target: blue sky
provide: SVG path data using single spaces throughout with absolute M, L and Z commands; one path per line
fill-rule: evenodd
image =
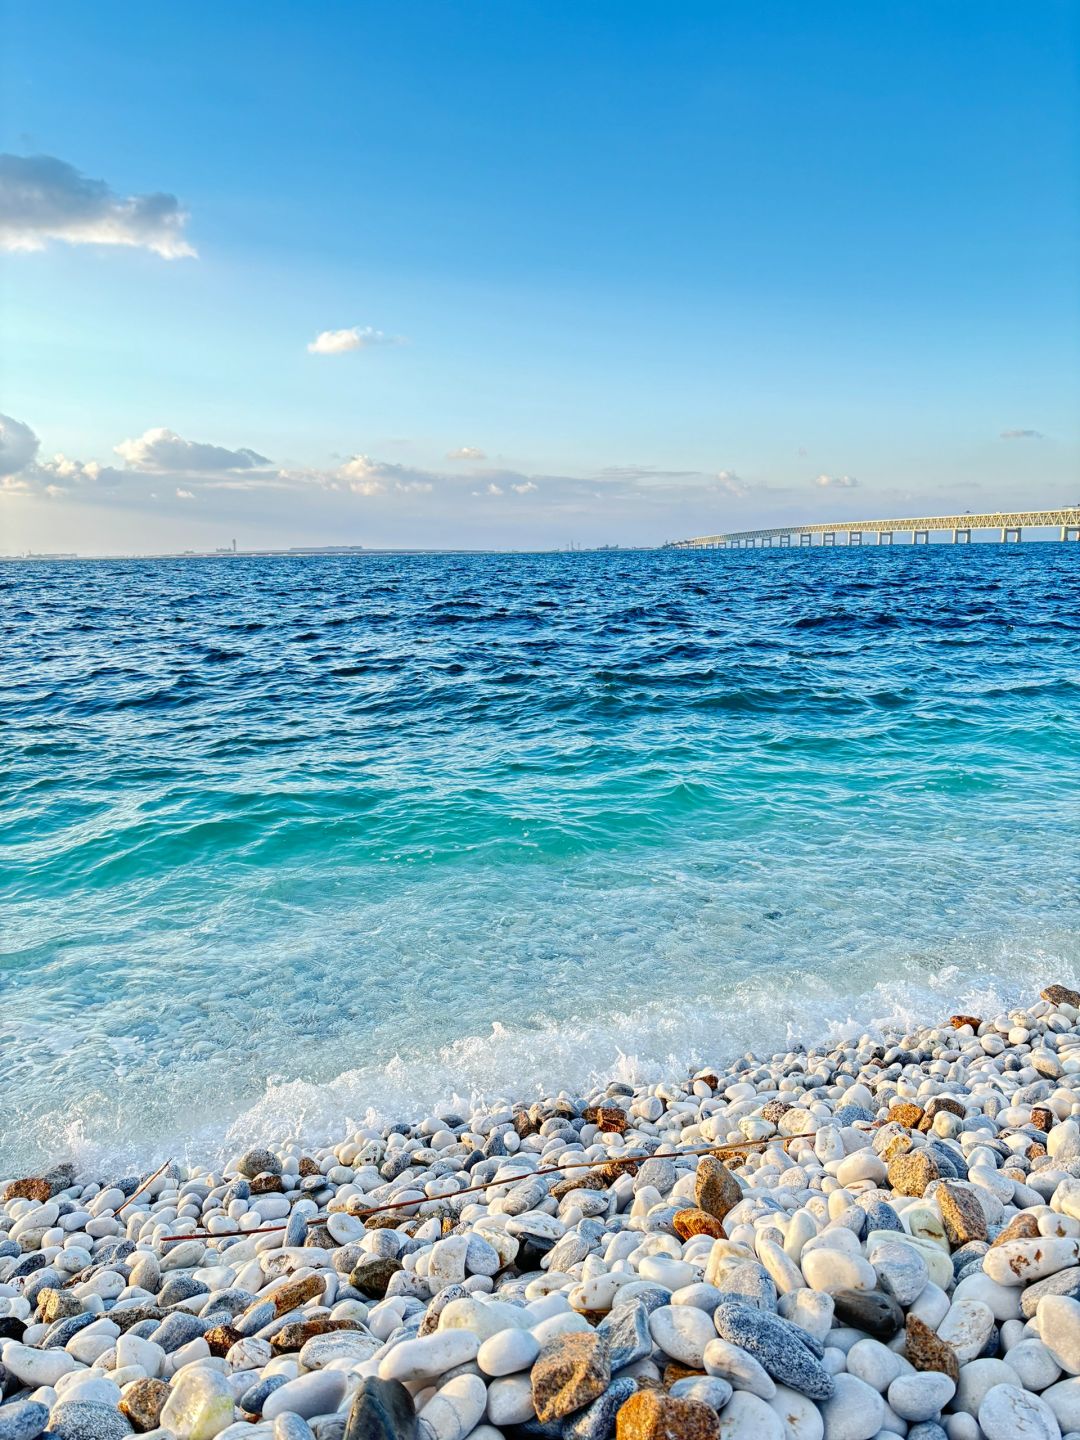
M 9 0 L 4 50 L 0 185 L 0 484 L 0 549 L 179 549 L 212 544 L 530 545 L 653 540 L 757 524 L 1078 500 L 1080 8 L 1076 3 L 766 4 L 509 3 L 80 5 Z M 321 333 L 356 331 L 354 348 L 308 349 Z

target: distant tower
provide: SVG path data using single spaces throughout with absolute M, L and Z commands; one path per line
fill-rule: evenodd
M 232 550 L 234 554 L 236 553 L 237 543 L 235 538 L 233 538 L 232 543 Z

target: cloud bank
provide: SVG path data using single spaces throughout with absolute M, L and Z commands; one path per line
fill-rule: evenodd
M 148 429 L 141 437 L 121 441 L 114 448 L 131 469 L 158 473 L 175 471 L 192 472 L 213 472 L 247 470 L 266 467 L 271 464 L 268 458 L 249 448 L 232 450 L 216 445 L 187 440 L 165 427 Z
M 1003 440 L 1040 440 L 1045 438 L 1042 432 L 1034 429 L 1026 428 L 1022 429 L 1016 428 L 1002 431 L 999 438 Z
M 176 196 L 165 192 L 124 196 L 114 192 L 105 181 L 90 178 L 59 158 L 43 155 L 26 157 L 0 153 L 0 250 L 30 252 L 44 250 L 49 242 L 143 248 L 169 260 L 195 256 L 196 252 L 183 235 L 188 218 Z
M 820 488 L 843 489 L 850 489 L 857 488 L 859 483 L 856 478 L 848 475 L 833 476 L 826 474 L 819 474 L 813 483 Z

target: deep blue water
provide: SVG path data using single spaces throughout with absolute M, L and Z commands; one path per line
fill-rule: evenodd
M 474 1090 L 520 1095 L 616 1070 L 647 1076 L 896 1014 L 931 1018 L 1080 974 L 1080 545 L 856 550 L 10 563 L 0 569 L 3 740 L 0 1171 L 59 1153 L 208 1154 L 222 1138 L 340 1129 L 372 1107 L 387 1115 Z

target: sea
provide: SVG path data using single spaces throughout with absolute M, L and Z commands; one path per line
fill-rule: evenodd
M 170 1157 L 205 1163 L 258 1141 L 337 1139 L 364 1123 L 422 1116 L 481 1097 L 525 1100 L 614 1078 L 657 1081 L 752 1050 L 760 1054 L 1031 1000 L 1044 983 L 1080 980 L 1080 545 L 1030 544 L 797 550 L 231 557 L 3 564 L 0 568 L 0 1176 L 59 1160 L 144 1167 Z

